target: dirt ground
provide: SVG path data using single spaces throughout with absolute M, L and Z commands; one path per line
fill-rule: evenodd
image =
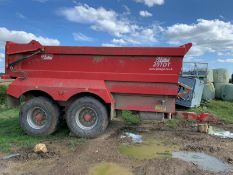
M 105 134 L 95 139 L 85 141 L 85 142 L 76 146 L 74 150 L 68 149 L 66 141 L 60 140 L 45 143 L 48 147 L 50 153 L 42 154 L 38 154 L 34 153 L 30 150 L 19 150 L 21 156 L 6 161 L 0 160 L 0 174 L 7 175 L 39 175 L 43 174 L 56 175 L 85 175 L 89 173 L 90 168 L 101 162 L 108 162 L 115 163 L 129 170 L 136 175 L 187 175 L 207 175 L 222 174 L 205 171 L 200 169 L 193 163 L 184 161 L 170 157 L 164 158 L 158 158 L 141 160 L 133 159 L 119 153 L 119 146 L 125 142 L 120 136 L 122 134 L 122 130 L 135 130 L 141 133 L 152 135 L 155 138 L 163 141 L 172 145 L 178 145 L 180 150 L 199 152 L 203 152 L 220 159 L 228 163 L 233 166 L 233 140 L 228 139 L 224 139 L 193 131 L 191 128 L 183 126 L 176 129 L 170 128 L 162 122 L 151 124 L 143 124 L 137 127 L 129 127 L 118 121 L 114 121 L 110 125 Z M 233 131 L 233 125 L 221 125 L 218 127 L 226 128 L 231 131 Z M 233 172 L 229 172 L 228 175 L 233 174 Z

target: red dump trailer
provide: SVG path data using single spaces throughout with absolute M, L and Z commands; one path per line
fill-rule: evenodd
M 27 44 L 21 44 L 7 41 L 5 51 L 6 52 L 5 59 L 6 73 L 2 78 L 11 78 L 15 79 L 10 85 L 7 90 L 8 98 L 8 103 L 12 106 L 19 104 L 19 98 L 24 97 L 25 101 L 21 107 L 19 117 L 21 126 L 26 133 L 33 135 L 47 135 L 54 132 L 59 122 L 59 118 L 61 114 L 61 108 L 65 113 L 65 118 L 68 126 L 71 131 L 78 136 L 85 137 L 95 137 L 102 133 L 107 127 L 109 122 L 115 115 L 116 111 L 127 110 L 138 111 L 142 114 L 146 114 L 154 116 L 166 116 L 175 112 L 175 102 L 178 91 L 178 78 L 181 71 L 184 56 L 192 46 L 191 42 L 179 47 L 115 47 L 88 47 L 54 46 L 44 46 L 34 40 Z

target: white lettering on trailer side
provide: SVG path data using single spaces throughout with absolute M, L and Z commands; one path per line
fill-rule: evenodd
M 51 54 L 42 54 L 41 57 L 43 60 L 52 60 L 53 59 L 53 55 Z
M 148 69 L 150 70 L 154 70 L 167 71 L 172 71 L 173 69 L 172 70 L 170 59 L 172 58 L 168 57 L 156 57 L 152 67 Z

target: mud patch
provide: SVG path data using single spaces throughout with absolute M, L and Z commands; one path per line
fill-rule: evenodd
M 184 161 L 191 162 L 199 167 L 200 169 L 217 173 L 222 172 L 231 172 L 233 170 L 231 166 L 224 162 L 212 156 L 210 156 L 204 153 L 198 152 L 186 152 L 180 151 L 178 152 L 173 152 L 172 155 L 173 158 L 177 158 L 182 160 Z
M 233 166 L 233 151 L 232 153 L 233 143 L 231 139 L 224 139 L 206 134 L 192 131 L 188 124 L 184 126 L 182 125 L 177 128 L 172 129 L 164 123 L 160 122 L 144 124 L 137 126 L 128 127 L 117 121 L 114 123 L 110 123 L 110 126 L 103 135 L 95 139 L 86 140 L 83 144 L 74 144 L 70 145 L 69 139 L 61 139 L 44 142 L 48 147 L 49 152 L 48 155 L 34 155 L 32 149 L 24 150 L 16 150 L 16 152 L 21 154 L 27 152 L 24 158 L 20 159 L 20 161 L 12 159 L 8 161 L 0 161 L 0 174 L 7 173 L 8 175 L 29 174 L 37 175 L 46 174 L 54 175 L 63 174 L 71 175 L 76 174 L 86 175 L 103 162 L 116 164 L 116 165 L 127 169 L 127 171 L 136 175 L 153 175 L 157 174 L 170 175 L 232 175 L 232 172 L 224 172 L 220 173 L 216 172 L 206 171 L 200 168 L 195 162 L 189 161 L 185 161 L 176 158 L 172 158 L 172 152 L 177 151 L 202 152 L 215 157 Z M 120 147 L 127 148 L 131 146 L 136 149 L 136 157 L 141 154 L 143 155 L 140 160 L 137 159 L 124 154 L 120 154 Z M 130 137 L 121 138 L 121 136 L 124 132 L 128 132 L 141 135 L 143 142 L 141 143 L 134 143 Z M 219 128 L 224 127 L 226 130 L 233 131 L 233 125 L 218 125 Z M 163 146 L 162 151 L 155 151 L 157 146 Z M 137 149 L 141 144 L 145 148 L 141 149 Z M 170 150 L 173 145 L 179 148 Z M 143 149 L 146 151 L 146 155 L 142 154 Z M 151 155 L 151 151 L 154 158 L 148 159 Z M 146 157 L 145 160 L 141 160 L 143 156 Z M 109 174 L 113 174 L 115 172 L 106 172 Z M 119 172 L 117 169 L 117 174 L 124 174 Z M 163 148 L 168 146 L 168 150 Z
M 54 156 L 58 156 L 58 154 L 54 152 L 42 153 L 26 152 L 22 153 L 18 156 L 11 159 L 21 161 L 33 160 L 46 159 L 50 159 L 56 157 Z
M 137 175 L 208 175 L 206 174 L 202 174 L 201 171 L 202 170 L 199 170 L 191 164 L 178 159 L 177 160 L 168 158 L 170 159 L 153 159 L 146 161 L 140 166 L 136 167 L 134 170 L 134 174 Z
M 133 175 L 129 170 L 114 163 L 102 163 L 100 164 L 99 164 L 90 169 L 89 173 L 87 174 L 92 175 Z

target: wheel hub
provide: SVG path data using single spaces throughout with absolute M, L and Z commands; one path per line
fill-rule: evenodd
M 86 122 L 90 122 L 92 120 L 92 116 L 89 114 L 85 114 L 84 117 L 83 117 Z
M 40 125 L 43 121 L 45 118 L 43 114 L 41 113 L 39 113 L 35 115 L 34 119 L 35 123 Z
M 79 109 L 76 114 L 76 121 L 79 127 L 85 129 L 89 130 L 90 129 L 91 129 L 96 125 L 98 116 L 97 115 L 97 114 L 94 109 L 93 109 L 89 107 L 84 107 L 80 109 Z
M 31 128 L 32 127 L 34 129 L 40 129 L 46 125 L 47 120 L 47 116 L 45 112 L 42 108 L 38 107 L 33 107 L 35 108 L 31 108 L 28 112 L 27 117 L 27 121 Z

